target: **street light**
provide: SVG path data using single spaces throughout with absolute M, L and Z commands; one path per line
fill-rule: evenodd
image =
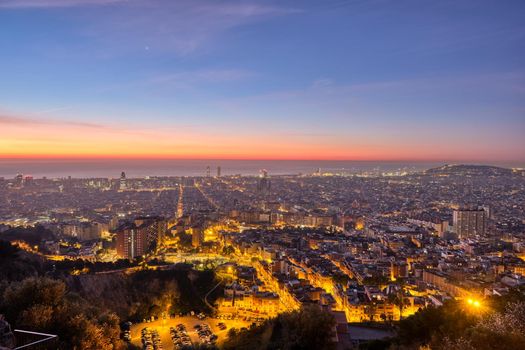
M 467 298 L 467 303 L 471 306 L 475 308 L 480 308 L 481 306 L 481 302 L 479 300 L 470 298 L 468 300 Z

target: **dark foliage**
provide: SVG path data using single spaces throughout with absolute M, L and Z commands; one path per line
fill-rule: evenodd
M 223 349 L 244 349 L 248 350 L 255 349 L 263 350 L 270 349 L 280 349 L 285 350 L 290 349 L 310 349 L 314 350 L 333 349 L 335 345 L 332 340 L 335 322 L 332 315 L 323 311 L 316 306 L 305 306 L 300 310 L 281 314 L 274 319 L 268 320 L 260 326 L 255 327 L 242 331 L 230 330 L 227 341 L 223 344 Z
M 54 344 L 53 348 L 66 349 L 91 349 L 95 350 L 116 349 L 122 348 L 123 345 L 119 338 L 120 334 L 119 319 L 115 314 L 106 312 L 88 303 L 83 299 L 73 294 L 68 294 L 64 282 L 44 277 L 35 277 L 12 283 L 3 291 L 0 306 L 0 313 L 4 313 L 13 326 L 18 328 L 55 334 L 59 337 L 58 344 Z
M 10 281 L 18 281 L 25 278 L 41 274 L 44 270 L 44 264 L 43 259 L 38 256 L 24 251 L 6 241 L 0 241 L 0 285 L 2 282 L 6 283 Z
M 171 314 L 187 313 L 191 311 L 206 313 L 210 311 L 203 300 L 204 295 L 216 284 L 214 271 L 197 271 L 190 269 L 187 265 L 183 265 L 178 268 L 164 271 L 156 270 L 143 270 L 130 275 L 122 273 L 99 275 L 91 275 L 69 276 L 66 280 L 70 289 L 78 293 L 91 302 L 113 311 L 123 319 L 135 322 L 154 317 L 159 317 L 166 313 Z M 212 296 L 209 301 L 214 301 Z
M 32 246 L 40 244 L 43 240 L 49 240 L 55 238 L 54 234 L 49 230 L 43 227 L 44 226 L 36 225 L 38 226 L 25 228 L 26 227 L 19 227 L 11 228 L 1 233 L 0 238 L 1 240 L 10 241 L 20 240 L 25 242 Z
M 505 349 L 516 349 L 525 347 L 525 290 L 515 289 L 505 296 L 501 297 L 494 297 L 483 301 L 483 308 L 479 310 L 471 310 L 463 301 L 450 300 L 441 307 L 429 307 L 419 311 L 415 314 L 400 322 L 397 336 L 392 343 L 392 348 L 409 349 L 417 349 L 423 345 L 428 345 L 432 349 L 484 349 L 488 350 Z M 500 329 L 499 324 L 508 324 L 509 328 Z M 511 322 L 517 323 L 514 327 L 510 327 Z M 523 331 L 516 332 L 517 329 L 523 329 Z
M 0 242 L 0 313 L 4 313 L 13 326 L 60 335 L 60 341 L 58 345 L 59 349 L 119 349 L 122 345 L 119 339 L 121 322 L 129 319 L 137 321 L 154 316 L 159 317 L 166 311 L 173 314 L 184 313 L 191 311 L 204 312 L 210 311 L 203 301 L 203 297 L 217 282 L 213 271 L 195 271 L 188 265 L 182 264 L 171 270 L 145 270 L 130 274 L 122 272 L 103 274 L 89 274 L 72 276 L 67 273 L 71 269 L 83 266 L 83 262 L 70 261 L 58 265 L 54 262 L 45 263 L 42 257 L 22 250 L 6 242 Z M 129 267 L 124 261 L 113 265 L 113 269 Z M 104 270 L 111 268 L 104 263 Z M 213 295 L 208 299 L 213 302 Z

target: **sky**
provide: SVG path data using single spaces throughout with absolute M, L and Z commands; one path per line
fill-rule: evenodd
M 0 0 L 0 158 L 140 158 L 405 160 L 461 160 L 481 162 L 525 162 L 525 2 L 521 0 L 439 0 L 368 0 L 268 1 L 174 0 Z

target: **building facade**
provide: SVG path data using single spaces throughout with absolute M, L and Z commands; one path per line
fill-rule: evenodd
M 144 255 L 154 250 L 159 243 L 163 240 L 167 227 L 166 221 L 160 217 L 140 217 L 142 218 L 137 218 L 132 222 L 128 222 L 120 226 L 116 231 L 116 245 L 117 255 L 122 258 L 131 259 Z
M 481 209 L 459 209 L 453 211 L 453 221 L 454 229 L 459 238 L 465 238 L 485 235 L 487 214 L 485 210 Z

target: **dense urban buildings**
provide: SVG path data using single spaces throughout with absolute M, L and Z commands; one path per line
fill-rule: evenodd
M 36 227 L 49 233 L 28 245 L 20 238 L 13 241 L 27 251 L 37 252 L 51 261 L 88 261 L 92 263 L 111 263 L 121 266 L 124 258 L 128 267 L 115 269 L 117 273 L 134 273 L 140 270 L 170 270 L 183 263 L 205 270 L 212 268 L 220 282 L 212 288 L 220 293 L 209 306 L 215 316 L 227 319 L 261 321 L 314 305 L 330 313 L 337 322 L 337 342 L 341 348 L 357 341 L 359 335 L 350 336 L 346 323 L 378 322 L 386 324 L 399 321 L 429 307 L 441 307 L 451 300 L 462 300 L 481 305 L 486 297 L 505 295 L 515 288 L 525 285 L 525 170 L 486 166 L 453 165 L 417 171 L 329 173 L 318 170 L 309 174 L 276 176 L 262 169 L 259 176 L 222 176 L 211 177 L 209 168 L 203 169 L 203 176 L 127 178 L 124 172 L 117 179 L 37 178 L 28 179 L 23 175 L 0 181 L 0 196 L 7 205 L 0 208 L 0 238 L 13 240 L 11 231 L 23 227 Z M 89 268 L 70 270 L 71 275 L 92 274 Z M 137 330 L 135 326 L 128 337 L 132 340 Z M 165 336 L 160 332 L 158 343 Z
M 320 0 L 0 0 L 0 350 L 525 350 L 525 0 L 402 1 Z

